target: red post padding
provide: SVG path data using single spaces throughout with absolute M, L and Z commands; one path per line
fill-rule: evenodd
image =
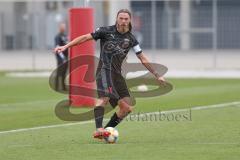
M 95 100 L 94 96 L 96 92 L 92 92 L 92 99 L 91 97 L 87 97 L 83 95 L 77 95 L 73 93 L 74 87 L 75 86 L 85 87 L 93 89 L 95 86 L 95 82 L 90 83 L 83 80 L 86 72 L 88 68 L 86 65 L 82 66 L 79 66 L 78 69 L 73 69 L 75 68 L 72 59 L 83 55 L 90 55 L 94 56 L 94 43 L 93 41 L 89 41 L 74 47 L 70 49 L 70 73 L 69 82 L 70 86 L 69 97 L 72 103 L 70 104 L 73 106 L 94 106 Z M 69 21 L 69 32 L 70 40 L 72 40 L 77 37 L 85 34 L 90 33 L 94 30 L 93 9 L 91 8 L 73 8 L 69 10 Z M 89 64 L 94 65 L 94 61 L 93 57 L 90 63 L 89 61 Z M 90 75 L 94 77 L 94 72 Z

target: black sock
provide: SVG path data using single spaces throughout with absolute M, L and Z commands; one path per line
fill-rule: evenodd
M 117 112 L 115 112 L 108 123 L 107 124 L 104 128 L 111 127 L 116 127 L 122 120 L 122 118 L 119 118 L 116 113 Z
M 102 128 L 103 126 L 102 125 L 104 113 L 104 107 L 100 106 L 98 106 L 94 108 L 94 114 L 95 120 L 96 128 Z

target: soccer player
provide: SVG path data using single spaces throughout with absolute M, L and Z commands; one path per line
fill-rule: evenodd
M 130 49 L 132 48 L 137 56 L 140 60 L 143 65 L 152 73 L 161 84 L 165 84 L 164 78 L 159 75 L 154 69 L 151 65 L 140 47 L 138 42 L 134 36 L 131 32 L 132 28 L 131 19 L 131 14 L 129 10 L 125 9 L 122 9 L 117 13 L 116 24 L 111 26 L 97 28 L 93 33 L 91 33 L 77 37 L 65 46 L 55 48 L 55 52 L 59 53 L 62 52 L 68 48 L 82 43 L 91 40 L 96 40 L 100 39 L 101 50 L 99 63 L 97 68 L 96 77 L 97 87 L 99 99 L 96 102 L 96 106 L 94 109 L 95 122 L 96 126 L 96 130 L 94 133 L 94 138 L 98 138 L 100 139 L 109 134 L 103 129 L 109 127 L 115 127 L 133 110 L 133 106 L 131 104 L 130 95 L 125 80 L 121 74 L 121 66 L 123 61 L 126 57 Z M 104 107 L 110 102 L 114 108 L 118 103 L 119 110 L 113 114 L 110 120 L 104 128 L 103 127 L 102 123 L 104 114 Z
M 66 90 L 66 89 L 64 81 L 66 77 L 67 69 L 68 69 L 67 65 L 64 65 L 64 67 L 59 68 L 59 66 L 66 62 L 67 62 L 68 58 L 68 51 L 67 49 L 61 52 L 58 52 L 58 54 L 56 54 L 57 66 L 57 73 L 55 83 L 55 88 L 56 90 L 60 90 L 61 87 L 62 90 Z M 58 46 L 62 46 L 66 45 L 68 41 L 67 37 L 65 33 L 66 29 L 66 27 L 65 23 L 60 23 L 59 26 L 59 32 L 55 37 L 55 46 L 58 47 Z M 60 87 L 59 85 L 59 79 L 60 81 Z

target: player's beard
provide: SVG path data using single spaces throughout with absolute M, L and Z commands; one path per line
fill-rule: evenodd
M 129 31 L 129 24 L 127 25 L 121 25 L 117 24 L 117 27 L 120 32 L 124 33 Z

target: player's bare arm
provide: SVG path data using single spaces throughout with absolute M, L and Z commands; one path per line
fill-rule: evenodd
M 140 60 L 143 65 L 156 77 L 159 82 L 165 84 L 165 79 L 156 72 L 158 71 L 155 71 L 155 70 L 152 66 L 150 62 L 146 56 L 145 56 L 143 52 L 137 55 L 137 56 Z
M 92 35 L 90 34 L 84 34 L 86 35 L 82 35 L 74 39 L 70 42 L 67 44 L 63 46 L 56 47 L 54 50 L 55 53 L 60 53 L 67 49 L 67 48 L 71 48 L 72 47 L 80 44 L 93 39 Z

